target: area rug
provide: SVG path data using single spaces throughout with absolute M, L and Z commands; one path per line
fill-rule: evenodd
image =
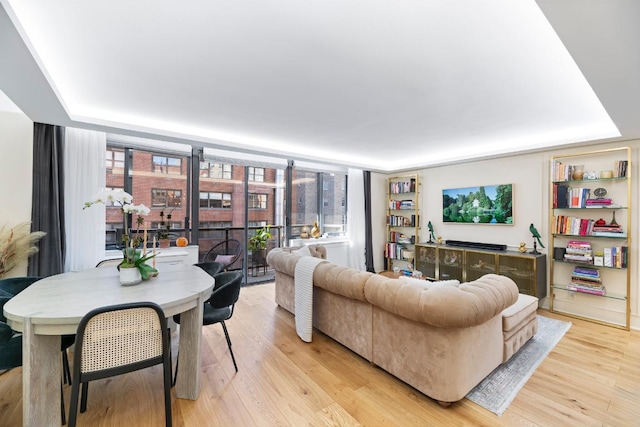
M 538 330 L 535 336 L 530 340 L 508 361 L 497 368 L 472 390 L 465 397 L 497 415 L 501 416 L 540 364 L 553 349 L 571 326 L 571 322 L 565 322 L 537 315 L 538 321 Z

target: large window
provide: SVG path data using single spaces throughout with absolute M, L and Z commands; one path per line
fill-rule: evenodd
M 293 169 L 292 182 L 292 217 L 291 238 L 299 237 L 303 227 L 311 228 L 314 222 L 318 221 L 322 231 L 330 236 L 343 235 L 346 231 L 346 216 L 347 178 L 346 174 L 298 170 Z
M 166 189 L 151 189 L 152 203 L 152 207 L 180 207 L 182 204 L 181 198 L 182 196 L 182 190 Z
M 153 155 L 152 158 L 153 172 L 174 175 L 181 175 L 181 169 L 182 159 L 180 158 L 158 155 Z
M 232 165 L 228 164 L 201 162 L 200 165 L 200 178 L 208 178 L 221 179 L 232 180 Z
M 231 209 L 231 203 L 232 197 L 231 193 L 213 192 L 200 192 L 200 208 L 225 209 Z
M 249 199 L 248 200 L 248 208 L 251 209 L 267 209 L 267 195 L 265 194 L 259 194 L 252 193 L 248 194 Z

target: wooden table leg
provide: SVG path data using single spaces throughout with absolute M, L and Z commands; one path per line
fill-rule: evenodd
M 176 382 L 176 397 L 181 398 L 195 400 L 198 398 L 200 390 L 201 346 L 203 311 L 204 299 L 199 299 L 197 305 L 192 309 L 180 314 L 180 320 L 179 365 L 178 376 Z
M 37 335 L 33 333 L 33 326 L 27 319 L 24 324 L 23 341 L 23 425 L 36 427 L 61 426 L 61 397 L 60 388 L 62 371 L 61 364 L 61 337 L 54 335 Z

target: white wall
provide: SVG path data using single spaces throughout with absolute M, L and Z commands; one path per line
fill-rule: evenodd
M 0 111 L 0 227 L 5 226 L 11 227 L 21 222 L 30 221 L 31 215 L 32 171 L 32 156 L 33 122 L 21 113 Z M 26 275 L 27 269 L 26 261 L 7 274 L 8 277 Z
M 631 206 L 633 231 L 631 235 L 630 248 L 634 262 L 631 263 L 631 301 L 632 327 L 640 329 L 639 304 L 639 265 L 638 239 L 640 232 L 637 210 L 640 197 L 640 183 L 637 166 L 640 149 L 640 139 L 622 143 L 593 145 L 561 150 L 552 150 L 530 154 L 408 171 L 406 174 L 418 173 L 421 184 L 419 202 L 421 228 L 418 241 L 423 242 L 428 239 L 427 222 L 432 222 L 436 236 L 441 236 L 445 240 L 459 240 L 500 244 L 505 244 L 511 249 L 516 249 L 521 241 L 531 248 L 533 244 L 529 226 L 532 222 L 541 234 L 543 243 L 547 246 L 549 231 L 549 192 L 550 158 L 557 155 L 626 146 L 632 147 L 632 162 L 631 169 L 632 195 Z M 514 184 L 514 225 L 451 224 L 442 222 L 442 189 L 460 188 L 484 185 L 509 184 Z M 383 250 L 386 237 L 386 176 L 373 173 L 372 186 L 372 206 L 379 206 L 372 218 L 374 232 L 373 241 L 375 270 L 383 270 Z M 550 252 L 547 248 L 539 250 L 549 256 Z M 542 302 L 548 308 L 548 300 Z M 396 173 L 388 176 L 403 175 Z

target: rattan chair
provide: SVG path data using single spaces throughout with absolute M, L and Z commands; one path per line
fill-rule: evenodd
M 165 416 L 165 426 L 172 426 L 171 407 L 171 363 L 169 349 L 169 338 L 166 319 L 163 311 L 157 304 L 149 302 L 139 302 L 98 308 L 85 315 L 78 326 L 76 349 L 74 353 L 74 363 L 69 422 L 70 427 L 76 424 L 80 384 L 82 384 L 82 395 L 81 412 L 86 411 L 86 401 L 89 381 L 110 377 L 160 364 L 163 365 Z
M 243 276 L 241 272 L 223 272 L 215 275 L 215 285 L 210 298 L 204 306 L 203 319 L 203 326 L 211 325 L 217 323 L 221 323 L 236 372 L 238 372 L 237 364 L 232 349 L 232 345 L 225 322 L 231 318 L 233 314 L 235 304 L 238 300 L 242 282 Z M 180 324 L 180 314 L 172 316 L 175 322 Z M 174 384 L 177 377 L 178 367 L 178 362 L 176 366 L 173 382 Z

